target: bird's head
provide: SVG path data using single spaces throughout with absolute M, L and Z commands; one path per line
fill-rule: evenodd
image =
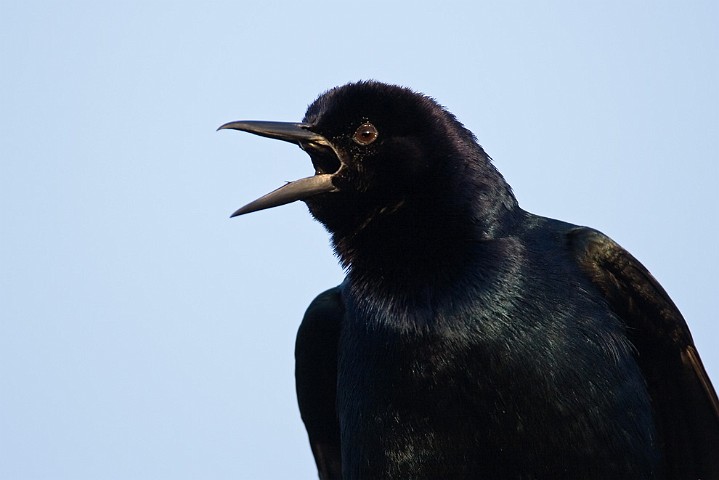
M 299 200 L 306 202 L 313 216 L 325 225 L 335 236 L 353 236 L 372 225 L 420 225 L 418 217 L 440 224 L 453 217 L 465 222 L 467 211 L 484 208 L 476 203 L 482 198 L 491 199 L 491 203 L 514 203 L 511 192 L 471 133 L 447 111 L 430 98 L 402 87 L 370 81 L 349 84 L 329 90 L 310 105 L 301 123 L 241 121 L 227 123 L 219 128 L 240 130 L 297 144 L 311 157 L 315 172 L 313 176 L 291 182 L 237 210 L 235 216 L 273 207 Z

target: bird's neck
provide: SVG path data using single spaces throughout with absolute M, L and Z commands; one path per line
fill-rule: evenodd
M 522 212 L 508 187 L 500 177 L 490 182 L 491 187 L 471 185 L 459 185 L 471 189 L 472 195 L 461 193 L 423 199 L 378 213 L 353 231 L 333 232 L 333 244 L 340 261 L 350 274 L 370 279 L 430 285 L 472 259 L 477 242 L 487 242 L 510 234 Z

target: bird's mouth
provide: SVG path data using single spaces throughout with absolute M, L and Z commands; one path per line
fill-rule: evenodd
M 300 143 L 300 147 L 310 155 L 313 166 L 314 166 L 316 175 L 325 174 L 335 174 L 341 169 L 342 164 L 334 150 L 325 147 L 311 146 L 305 146 Z
M 226 129 L 233 129 L 247 132 L 266 137 L 285 141 L 296 144 L 310 155 L 316 175 L 290 182 L 242 207 L 233 213 L 232 217 L 278 206 L 300 200 L 304 200 L 319 194 L 339 191 L 332 181 L 343 168 L 342 156 L 332 143 L 323 136 L 310 130 L 311 125 L 300 123 L 272 122 L 262 121 L 235 121 L 223 125 L 217 130 Z

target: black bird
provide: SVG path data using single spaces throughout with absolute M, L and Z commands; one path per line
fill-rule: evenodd
M 239 121 L 220 126 L 295 143 L 310 155 L 316 175 L 288 184 L 234 212 L 234 216 L 301 200 L 331 234 L 333 247 L 347 274 L 342 284 L 319 295 L 309 307 L 300 326 L 296 346 L 297 397 L 321 479 L 719 479 L 719 403 L 684 320 L 668 295 L 640 262 L 600 231 L 530 214 L 519 207 L 511 189 L 471 132 L 432 99 L 402 87 L 367 81 L 330 89 L 310 105 L 302 123 Z

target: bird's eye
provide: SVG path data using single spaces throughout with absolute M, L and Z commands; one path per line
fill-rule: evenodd
M 372 143 L 377 139 L 378 135 L 378 131 L 375 126 L 368 122 L 361 125 L 355 132 L 353 136 L 353 141 L 358 144 L 364 146 L 368 145 Z

